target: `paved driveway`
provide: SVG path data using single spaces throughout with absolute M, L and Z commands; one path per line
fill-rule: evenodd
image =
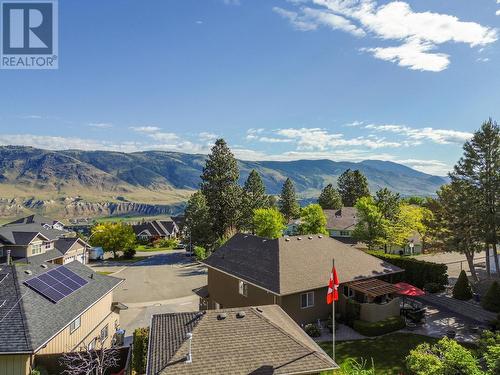
M 154 255 L 139 262 L 108 267 L 100 265 L 94 268 L 98 271 L 115 272 L 111 275 L 125 280 L 114 292 L 114 301 L 119 301 L 128 306 L 127 310 L 121 311 L 120 315 L 121 327 L 126 330 L 126 343 L 130 343 L 132 333 L 135 328 L 148 326 L 152 314 L 171 312 L 198 311 L 199 298 L 191 291 L 207 284 L 207 273 L 205 268 L 185 255 L 184 251 L 180 250 Z

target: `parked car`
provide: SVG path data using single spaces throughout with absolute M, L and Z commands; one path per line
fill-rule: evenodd
M 104 251 L 102 247 L 93 247 L 92 249 L 91 247 L 89 254 L 89 258 L 92 260 L 103 260 L 104 258 Z

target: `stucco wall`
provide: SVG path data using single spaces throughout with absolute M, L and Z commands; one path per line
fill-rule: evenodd
M 252 285 L 248 285 L 248 289 L 247 298 L 239 293 L 239 281 L 237 278 L 230 276 L 212 268 L 208 268 L 208 277 L 209 309 L 215 308 L 215 302 L 219 303 L 222 308 L 226 308 L 252 306 L 265 305 L 276 303 L 275 295 L 260 288 L 258 288 Z
M 360 304 L 360 319 L 366 321 L 371 322 L 375 322 L 400 315 L 400 303 L 399 298 L 395 298 L 386 304 L 364 303 Z
M 289 315 L 299 324 L 305 324 L 315 322 L 319 319 L 323 320 L 328 318 L 328 317 L 332 312 L 332 306 L 326 303 L 327 287 L 326 287 L 313 290 L 314 294 L 314 306 L 305 308 L 301 308 L 301 293 L 283 296 L 281 298 L 280 305 L 285 311 Z

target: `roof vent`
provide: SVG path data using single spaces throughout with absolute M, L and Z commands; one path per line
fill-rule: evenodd
M 285 238 L 285 241 L 289 242 L 290 240 L 290 238 Z
M 298 239 L 299 241 L 303 239 L 301 237 L 297 237 L 297 241 Z
M 217 320 L 223 320 L 227 318 L 227 314 L 225 313 L 219 313 L 217 316 Z
M 189 349 L 188 353 L 186 357 L 186 363 L 190 364 L 191 362 L 192 364 L 192 333 L 187 333 L 187 338 L 189 342 Z
M 24 270 L 25 274 L 31 275 L 32 273 L 32 271 L 30 270 L 25 270 L 25 272 Z
M 256 310 L 261 313 L 264 311 L 259 307 L 257 307 Z
M 312 236 L 308 236 L 308 239 L 311 240 L 314 238 Z
M 48 267 L 46 264 L 42 264 L 41 267 L 45 269 L 49 268 Z
M 239 311 L 236 315 L 237 318 L 240 319 L 244 318 L 246 315 L 247 314 L 243 311 Z
M 322 235 L 318 235 L 318 238 L 323 238 L 323 236 Z

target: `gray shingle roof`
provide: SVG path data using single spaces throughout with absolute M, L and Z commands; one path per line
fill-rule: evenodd
M 260 374 L 264 375 L 300 373 L 317 373 L 338 368 L 334 361 L 326 355 L 318 345 L 304 333 L 278 305 L 207 311 L 202 313 L 192 313 L 162 314 L 153 316 L 150 334 L 147 375 L 166 374 Z M 188 364 L 185 360 L 188 353 L 187 333 L 192 333 L 192 363 Z M 226 314 L 223 320 L 217 316 L 222 313 Z M 236 316 L 240 312 L 245 312 L 243 317 Z
M 84 247 L 85 243 L 80 238 L 76 237 L 66 237 L 64 238 L 60 238 L 55 241 L 55 248 L 61 252 L 62 254 L 66 254 L 67 251 L 77 242 L 81 242 Z
M 1 334 L 10 327 L 7 320 L 0 323 L 0 346 L 5 348 L 9 351 L 15 351 L 15 347 L 21 347 L 23 334 L 27 337 L 27 346 L 30 351 L 36 351 L 51 338 L 78 316 L 116 287 L 123 280 L 110 276 L 97 274 L 88 267 L 76 261 L 74 261 L 64 266 L 89 281 L 83 287 L 56 303 L 53 303 L 38 293 L 24 285 L 23 281 L 46 272 L 58 266 L 45 262 L 47 268 L 43 268 L 39 263 L 23 264 L 18 264 L 9 267 L 12 275 L 11 279 L 16 281 L 12 284 L 9 284 L 8 293 L 16 292 L 20 299 L 18 312 L 13 310 L 14 315 L 7 318 L 17 320 L 22 316 L 24 326 L 22 330 L 21 327 L 7 334 Z M 4 289 L 0 288 L 2 293 L 7 293 Z M 28 269 L 32 274 L 27 274 Z
M 60 223 L 60 221 L 46 217 L 36 214 L 34 214 L 21 218 L 4 225 L 21 224 L 31 224 L 35 223 L 41 225 L 47 224 L 49 225 L 53 225 L 57 223 Z
M 0 265 L 0 353 L 12 353 L 29 352 L 31 348 L 28 337 L 22 310 L 22 304 L 19 303 L 20 295 L 16 278 L 16 273 L 13 266 Z
M 4 226 L 0 227 L 0 236 L 7 242 L 11 244 L 22 245 L 28 245 L 31 240 L 39 233 L 41 234 L 50 240 L 54 240 L 63 236 L 68 235 L 68 232 L 55 229 L 47 229 L 42 226 L 38 224 L 34 223 L 35 224 L 16 224 Z
M 204 261 L 205 264 L 280 295 L 285 295 L 320 288 L 327 285 L 332 266 L 332 259 L 334 259 L 341 283 L 385 275 L 392 273 L 402 272 L 403 270 L 357 249 L 348 246 L 332 238 L 318 235 L 285 237 L 272 240 L 256 236 L 243 234 L 236 234 L 220 248 Z
M 353 230 L 358 221 L 357 212 L 356 207 L 342 207 L 341 209 L 335 210 L 331 209 L 323 210 L 325 215 L 327 219 L 327 229 L 346 230 Z

